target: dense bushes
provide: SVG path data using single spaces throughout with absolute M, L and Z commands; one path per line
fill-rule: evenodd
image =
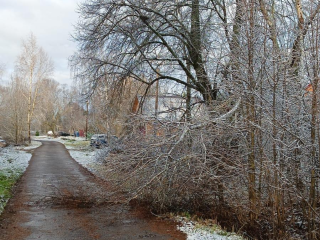
M 274 239 L 305 238 L 309 221 L 308 216 L 308 192 L 307 181 L 296 185 L 297 170 L 288 162 L 279 165 L 270 160 L 266 156 L 259 155 L 260 150 L 257 143 L 256 151 L 254 193 L 254 199 L 249 197 L 250 178 L 249 180 L 248 150 L 246 140 L 247 131 L 242 128 L 234 129 L 224 124 L 208 123 L 194 129 L 192 124 L 170 125 L 164 124 L 157 130 L 159 134 L 144 135 L 138 131 L 131 134 L 125 141 L 125 147 L 123 152 L 109 155 L 105 161 L 110 171 L 110 180 L 119 188 L 127 193 L 129 198 L 136 198 L 149 204 L 153 211 L 160 213 L 168 212 L 188 212 L 205 217 L 217 218 L 223 226 L 239 230 L 254 238 L 263 239 Z

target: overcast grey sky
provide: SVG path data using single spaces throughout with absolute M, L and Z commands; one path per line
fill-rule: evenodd
M 76 12 L 78 8 L 78 3 L 84 0 L 0 0 L 0 65 L 5 65 L 5 74 L 2 80 L 8 81 L 13 70 L 15 61 L 21 50 L 22 40 L 27 38 L 31 32 L 36 36 L 38 43 L 48 54 L 53 60 L 55 68 L 54 79 L 63 84 L 67 84 L 71 85 L 72 81 L 68 67 L 68 58 L 76 49 L 76 44 L 72 41 L 71 36 L 73 29 L 73 25 L 77 23 L 78 15 Z

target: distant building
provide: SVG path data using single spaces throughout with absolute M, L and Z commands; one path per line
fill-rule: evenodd
M 172 125 L 176 125 L 182 122 L 185 122 L 186 116 L 186 99 L 180 96 L 169 94 L 171 95 L 158 95 L 158 102 L 156 105 L 157 98 L 155 95 L 141 96 L 136 96 L 133 105 L 132 112 L 141 116 L 145 121 L 143 126 L 139 126 L 141 131 L 146 134 L 155 133 L 155 127 L 160 127 L 155 125 L 158 121 Z M 194 117 L 201 114 L 202 108 L 201 99 L 194 97 L 191 100 L 192 109 L 191 114 Z M 157 135 L 165 134 L 158 129 L 157 131 Z
M 311 83 L 307 85 L 305 89 L 307 92 L 313 92 L 313 87 Z

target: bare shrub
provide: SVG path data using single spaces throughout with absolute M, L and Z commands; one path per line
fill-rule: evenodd
M 253 206 L 248 197 L 248 174 L 249 170 L 246 145 L 247 130 L 240 126 L 234 127 L 226 123 L 209 123 L 197 125 L 186 123 L 170 123 L 158 122 L 148 134 L 141 133 L 141 126 L 150 124 L 142 119 L 136 119 L 131 124 L 130 134 L 124 140 L 124 147 L 122 152 L 114 153 L 107 156 L 105 163 L 110 171 L 109 180 L 115 184 L 117 190 L 125 191 L 129 199 L 136 199 L 149 203 L 153 211 L 162 213 L 170 211 L 181 212 L 185 211 L 207 217 L 215 218 L 227 227 L 245 231 L 250 235 L 261 239 L 266 238 L 286 238 L 303 235 L 307 225 L 308 191 L 301 191 L 293 181 L 293 175 L 294 168 L 283 168 L 279 165 L 275 164 L 266 157 L 256 162 L 256 180 L 255 189 L 257 202 Z M 251 212 L 255 215 L 255 221 L 250 220 Z

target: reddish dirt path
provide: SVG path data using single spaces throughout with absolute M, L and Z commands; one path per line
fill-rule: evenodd
M 33 240 L 37 239 L 46 240 L 79 240 L 106 239 L 110 240 L 149 239 L 161 240 L 174 239 L 179 240 L 186 239 L 184 234 L 176 230 L 176 224 L 166 222 L 153 218 L 141 218 L 141 212 L 132 209 L 128 206 L 113 204 L 108 200 L 108 191 L 106 186 L 73 160 L 63 145 L 57 142 L 43 141 L 43 145 L 34 151 L 29 167 L 17 185 L 14 197 L 10 201 L 0 219 L 0 240 Z

